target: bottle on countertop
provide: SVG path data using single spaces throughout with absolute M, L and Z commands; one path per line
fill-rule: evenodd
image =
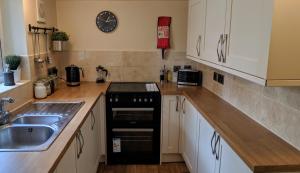
M 165 79 L 164 74 L 164 70 L 162 68 L 160 71 L 160 82 L 163 83 L 164 81 L 164 77 Z
M 172 74 L 171 70 L 167 70 L 167 82 L 172 82 Z

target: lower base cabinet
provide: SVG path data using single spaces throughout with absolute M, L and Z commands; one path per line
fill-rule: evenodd
M 99 124 L 101 117 L 101 109 L 102 105 L 101 103 L 101 99 L 99 99 L 95 106 L 91 111 L 79 130 L 77 131 L 74 139 L 64 155 L 60 161 L 54 172 L 55 173 L 96 173 L 98 166 L 101 152 L 100 151 L 101 147 L 100 142 L 103 137 L 99 133 L 102 129 Z
M 202 173 L 212 173 L 216 172 L 215 170 L 216 160 L 214 152 L 215 143 L 216 141 L 217 135 L 215 131 L 211 125 L 202 117 L 200 119 L 200 132 L 198 146 L 198 153 L 197 172 Z
M 183 103 L 183 115 L 182 122 L 183 126 L 182 137 L 183 142 L 182 151 L 182 155 L 190 172 L 191 173 L 197 173 L 197 159 L 198 143 L 199 131 L 200 123 L 199 114 L 197 111 L 187 99 Z
M 225 141 L 215 130 L 210 124 L 195 108 L 189 101 L 184 98 L 183 100 L 182 113 L 181 123 L 182 125 L 180 130 L 182 135 L 181 141 L 182 145 L 182 155 L 190 173 L 252 173 L 251 169 L 245 163 L 232 149 Z
M 76 173 L 76 150 L 77 150 L 76 146 L 76 142 L 74 139 L 66 152 L 59 163 L 54 172 L 55 173 Z
M 221 139 L 220 144 L 220 159 L 217 166 L 219 168 L 218 173 L 252 173 L 252 171 L 239 157 L 231 148 L 223 139 Z

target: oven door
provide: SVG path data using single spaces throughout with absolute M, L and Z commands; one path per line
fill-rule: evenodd
M 112 136 L 109 148 L 110 149 L 110 153 L 108 157 L 109 164 L 131 164 L 144 163 L 155 164 L 159 163 L 160 154 L 159 145 L 159 135 L 155 134 L 158 132 L 155 129 L 151 128 L 139 129 L 141 128 L 112 128 Z
M 125 127 L 123 128 L 130 127 L 153 127 L 153 124 L 158 124 L 159 122 L 159 116 L 156 116 L 154 108 L 112 108 L 112 115 L 111 117 L 112 127 Z

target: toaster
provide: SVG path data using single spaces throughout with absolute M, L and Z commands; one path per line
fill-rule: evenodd
M 194 86 L 198 86 L 202 85 L 202 72 L 197 70 L 187 69 L 182 69 L 178 71 L 177 85 L 183 85 Z

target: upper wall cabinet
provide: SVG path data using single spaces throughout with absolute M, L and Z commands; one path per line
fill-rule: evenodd
M 204 0 L 194 0 L 189 2 L 189 12 L 188 29 L 188 33 L 187 52 L 187 56 L 190 56 L 196 58 L 200 58 L 202 55 L 203 49 L 204 33 L 204 29 L 205 13 Z
M 207 0 L 206 3 L 206 22 L 205 33 L 204 50 L 204 54 L 201 59 L 216 64 L 220 64 L 221 62 L 220 55 L 221 57 L 221 38 L 225 30 L 225 25 L 226 25 L 225 21 L 226 11 L 226 0 Z
M 201 11 L 205 12 L 204 18 L 202 12 L 192 13 L 193 9 L 190 2 L 189 13 L 189 21 L 187 57 L 191 59 L 207 65 L 241 77 L 260 84 L 270 86 L 300 86 L 300 69 L 299 64 L 300 51 L 298 51 L 300 35 L 298 31 L 300 30 L 300 22 L 297 22 L 300 17 L 300 0 L 294 0 L 284 1 L 280 0 L 202 0 L 204 5 Z M 203 37 L 204 41 L 201 45 L 203 50 L 202 56 L 191 56 L 191 51 L 195 45 L 191 44 L 192 40 L 197 40 L 197 35 L 190 32 L 196 33 L 194 29 L 201 33 L 202 29 L 197 28 L 204 28 L 204 33 Z M 192 21 L 199 24 L 190 24 Z M 197 26 L 192 29 L 191 26 Z

